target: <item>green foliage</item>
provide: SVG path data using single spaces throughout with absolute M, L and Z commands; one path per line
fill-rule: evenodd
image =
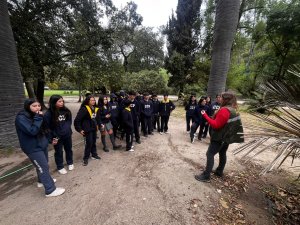
M 59 86 L 57 83 L 51 82 L 53 83 L 46 83 L 47 86 L 52 90 L 58 90 Z
M 199 47 L 199 43 L 200 26 L 201 22 L 200 17 L 200 8 L 202 1 L 196 0 L 179 0 L 178 3 L 176 13 L 176 17 L 172 14 L 166 27 L 163 33 L 167 35 L 168 44 L 167 42 L 168 55 L 165 60 L 165 67 L 172 75 L 170 78 L 170 84 L 171 86 L 179 88 L 179 92 L 182 92 L 185 84 L 185 78 L 189 75 L 194 63 L 195 59 L 195 52 Z
M 124 81 L 124 84 L 123 89 L 128 90 L 133 90 L 142 93 L 146 92 L 150 93 L 161 94 L 166 91 L 167 91 L 167 83 L 163 77 L 159 72 L 151 70 L 144 70 L 137 73 L 126 73 Z

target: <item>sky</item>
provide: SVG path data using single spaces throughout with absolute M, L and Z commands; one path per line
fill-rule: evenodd
M 137 10 L 137 11 L 143 18 L 143 20 L 142 25 L 157 28 L 161 26 L 162 25 L 166 25 L 171 14 L 173 9 L 175 13 L 176 9 L 178 0 L 131 0 L 134 2 L 138 5 Z M 120 8 L 125 6 L 127 2 L 131 1 L 129 0 L 112 0 L 112 1 L 116 7 Z

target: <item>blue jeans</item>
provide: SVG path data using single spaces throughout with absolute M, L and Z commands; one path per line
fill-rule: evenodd
M 38 178 L 38 182 L 42 183 L 44 186 L 45 190 L 45 194 L 49 194 L 53 192 L 56 188 L 56 187 L 52 178 L 49 172 L 48 159 L 48 152 L 46 148 L 44 151 L 39 151 L 31 153 L 27 155 L 35 167 L 37 172 Z
M 72 136 L 67 136 L 69 137 L 64 137 L 60 138 L 57 144 L 55 145 L 54 146 L 55 151 L 54 156 L 58 171 L 59 170 L 63 168 L 64 168 L 63 159 L 63 148 L 64 148 L 66 156 L 66 161 L 68 165 L 72 165 L 73 164 L 73 160 L 72 141 Z

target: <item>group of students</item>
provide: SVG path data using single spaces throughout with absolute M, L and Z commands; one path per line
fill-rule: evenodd
M 98 131 L 100 131 L 104 152 L 109 152 L 106 142 L 106 135 L 108 135 L 112 144 L 114 150 L 119 150 L 122 146 L 116 144 L 115 140 L 118 134 L 122 137 L 126 136 L 126 150 L 133 152 L 133 135 L 137 143 L 141 143 L 140 139 L 139 128 L 140 127 L 145 137 L 152 134 L 155 128 L 161 134 L 168 132 L 168 123 L 171 112 L 176 108 L 172 101 L 168 99 L 168 95 L 166 93 L 162 101 L 158 101 L 157 96 L 153 94 L 150 99 L 149 93 L 145 93 L 142 98 L 132 91 L 127 94 L 121 92 L 118 98 L 115 94 L 111 94 L 110 99 L 105 96 L 101 96 L 97 104 L 94 95 L 87 95 L 85 99 L 81 105 L 74 121 L 75 130 L 83 136 L 85 141 L 85 146 L 83 160 L 83 166 L 88 165 L 89 158 L 99 160 L 100 158 L 97 152 L 96 144 Z M 74 169 L 72 145 L 72 112 L 65 106 L 63 97 L 59 95 L 52 95 L 49 100 L 49 108 L 45 114 L 42 112 L 40 103 L 35 99 L 27 99 L 24 103 L 24 109 L 17 114 L 15 124 L 21 148 L 31 161 L 36 169 L 38 177 L 37 187 L 44 187 L 46 196 L 49 197 L 59 196 L 65 192 L 65 188 L 60 188 L 55 185 L 56 179 L 52 178 L 49 172 L 48 159 L 48 152 L 47 148 L 49 143 L 53 144 L 55 151 L 54 156 L 57 169 L 60 174 L 66 174 L 67 170 L 64 167 L 63 151 L 64 149 L 69 172 Z
M 168 95 L 164 95 L 164 99 L 159 102 L 154 94 L 150 100 L 149 94 L 145 93 L 142 100 L 133 92 L 129 92 L 128 95 L 118 96 L 112 95 L 110 100 L 106 97 L 100 97 L 97 107 L 95 96 L 88 95 L 82 104 L 74 121 L 75 130 L 85 137 L 85 147 L 83 161 L 83 165 L 88 165 L 88 158 L 100 159 L 97 153 L 96 144 L 98 129 L 100 132 L 104 151 L 109 151 L 105 140 L 106 135 L 108 134 L 114 150 L 120 149 L 122 146 L 115 143 L 115 138 L 120 131 L 122 137 L 126 134 L 126 151 L 133 151 L 133 134 L 137 143 L 140 143 L 139 129 L 140 121 L 142 130 L 145 136 L 152 134 L 156 124 L 158 130 L 161 134 L 168 131 L 168 122 L 170 114 L 175 108 L 174 104 L 168 99 Z M 24 103 L 24 109 L 17 114 L 15 124 L 21 148 L 31 161 L 36 169 L 38 177 L 38 187 L 44 187 L 46 197 L 59 196 L 65 192 L 65 188 L 60 188 L 55 185 L 56 180 L 52 178 L 49 172 L 48 159 L 48 152 L 47 148 L 49 143 L 53 144 L 55 151 L 54 155 L 57 168 L 60 174 L 66 174 L 68 170 L 64 169 L 63 148 L 66 153 L 66 160 L 69 172 L 74 169 L 73 161 L 72 140 L 72 116 L 71 112 L 65 105 L 62 96 L 56 95 L 52 95 L 49 101 L 49 109 L 43 114 L 40 103 L 34 99 L 27 99 Z M 198 107 L 195 103 L 195 96 L 191 96 L 191 100 L 186 108 L 187 112 L 187 123 L 190 110 L 195 110 L 197 119 L 192 117 L 191 120 L 194 120 L 191 130 L 195 132 L 196 123 L 200 125 L 205 121 L 211 126 L 210 133 L 210 144 L 206 153 L 207 157 L 206 167 L 202 174 L 194 176 L 199 181 L 209 182 L 213 166 L 215 154 L 219 153 L 219 165 L 214 173 L 218 176 L 222 176 L 226 161 L 226 152 L 230 143 L 239 143 L 244 141 L 243 134 L 243 130 L 240 117 L 237 111 L 237 103 L 235 95 L 231 93 L 224 93 L 218 97 L 216 103 L 209 108 L 201 97 Z M 216 110 L 212 116 L 209 112 Z
M 221 103 L 221 95 L 217 94 L 215 102 L 211 103 L 211 98 L 208 96 L 202 96 L 197 103 L 196 96 L 197 95 L 192 94 L 189 99 L 189 101 L 186 105 L 185 107 L 186 113 L 186 130 L 190 135 L 191 144 L 192 143 L 194 143 L 197 129 L 199 128 L 198 136 L 198 140 L 202 141 L 201 140 L 202 138 L 206 138 L 209 130 L 209 124 L 207 120 L 202 116 L 201 112 L 202 110 L 206 112 L 206 113 L 209 117 L 213 117 L 216 111 L 220 109 Z M 192 120 L 192 124 L 191 126 L 191 122 Z

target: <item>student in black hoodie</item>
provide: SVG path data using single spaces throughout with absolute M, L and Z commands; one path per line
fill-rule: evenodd
M 61 195 L 65 192 L 65 188 L 58 188 L 54 185 L 56 180 L 52 178 L 49 171 L 48 160 L 48 142 L 47 133 L 49 132 L 45 123 L 44 122 L 43 114 L 41 110 L 41 105 L 37 100 L 33 99 L 27 99 L 24 103 L 24 109 L 17 114 L 15 122 L 16 129 L 21 148 L 23 152 L 27 155 L 36 169 L 37 174 L 38 178 L 38 187 L 44 187 L 46 197 L 53 197 Z
M 84 101 L 81 108 L 80 108 L 74 121 L 74 126 L 76 131 L 80 133 L 85 139 L 85 148 L 83 160 L 83 165 L 86 166 L 88 165 L 88 160 L 90 156 L 91 155 L 92 155 L 92 159 L 96 159 L 97 160 L 101 159 L 98 155 L 97 153 L 96 144 L 97 133 L 98 127 L 102 127 L 104 126 L 101 121 L 100 115 L 99 108 L 96 107 L 96 101 L 94 96 L 90 95 Z
M 113 131 L 113 127 L 111 121 L 111 111 L 108 102 L 108 98 L 103 96 L 102 95 L 99 99 L 98 103 L 100 114 L 101 121 L 104 126 L 100 129 L 101 135 L 101 140 L 103 145 L 103 149 L 105 152 L 109 152 L 109 149 L 107 148 L 106 141 L 106 134 L 107 132 L 109 136 L 112 144 L 113 146 L 113 150 L 116 150 L 120 148 L 122 146 L 120 145 L 116 145 L 114 136 Z
M 190 123 L 192 120 L 192 124 L 194 121 L 195 111 L 197 104 L 196 97 L 195 95 L 191 95 L 188 103 L 185 107 L 186 113 L 186 125 L 187 133 L 191 132 L 190 131 Z
M 153 129 L 151 130 L 156 129 L 156 125 L 157 127 L 157 131 L 160 132 L 160 123 L 159 110 L 159 106 L 160 102 L 158 100 L 157 95 L 152 95 L 153 112 L 152 120 L 153 122 L 152 127 Z
M 175 109 L 175 106 L 171 100 L 169 100 L 168 95 L 169 94 L 164 94 L 164 98 L 160 103 L 159 110 L 159 114 L 161 118 L 161 127 L 160 134 L 167 133 L 168 133 L 168 123 L 171 112 Z
M 152 130 L 152 120 L 153 106 L 152 101 L 149 100 L 149 95 L 150 94 L 146 93 L 144 95 L 144 99 L 145 100 L 141 101 L 141 115 L 144 126 L 143 124 L 143 132 L 145 137 L 149 136 L 148 135 L 148 134 L 153 135 Z
M 129 94 L 128 98 L 131 103 L 130 105 L 131 113 L 133 121 L 134 129 L 134 133 L 135 139 L 138 144 L 141 144 L 139 130 L 139 125 L 140 109 L 140 105 L 136 99 L 135 100 L 136 95 L 134 91 L 131 91 L 127 94 Z
M 134 126 L 131 111 L 130 107 L 131 103 L 131 101 L 126 99 L 123 103 L 124 107 L 124 108 L 122 111 L 122 117 L 123 127 L 126 134 L 126 151 L 134 152 L 132 151 L 134 151 L 132 143 L 133 143 L 133 138 Z
M 111 115 L 111 117 L 110 119 L 113 126 L 113 131 L 115 139 L 117 137 L 117 133 L 119 126 L 120 116 L 120 112 L 119 105 L 117 101 L 117 97 L 113 92 L 110 96 L 110 99 L 109 103 L 108 103 Z
M 203 131 L 206 121 L 202 116 L 201 112 L 203 109 L 206 113 L 208 111 L 208 107 L 206 106 L 206 102 L 205 98 L 201 97 L 198 103 L 198 105 L 195 110 L 195 120 L 193 124 L 192 125 L 190 134 L 191 142 L 192 143 L 194 143 L 195 136 L 194 135 L 199 126 L 200 126 L 199 130 L 198 139 L 201 140 L 202 135 Z
M 49 108 L 45 114 L 44 118 L 47 124 L 51 131 L 51 136 L 55 139 L 54 143 L 54 147 L 55 151 L 54 156 L 58 172 L 61 174 L 66 174 L 67 170 L 64 168 L 63 159 L 63 147 L 66 155 L 66 160 L 68 167 L 70 171 L 74 169 L 73 161 L 72 140 L 72 131 L 71 127 L 72 123 L 72 117 L 71 112 L 66 106 L 65 108 L 63 97 L 59 95 L 51 95 L 49 102 Z

